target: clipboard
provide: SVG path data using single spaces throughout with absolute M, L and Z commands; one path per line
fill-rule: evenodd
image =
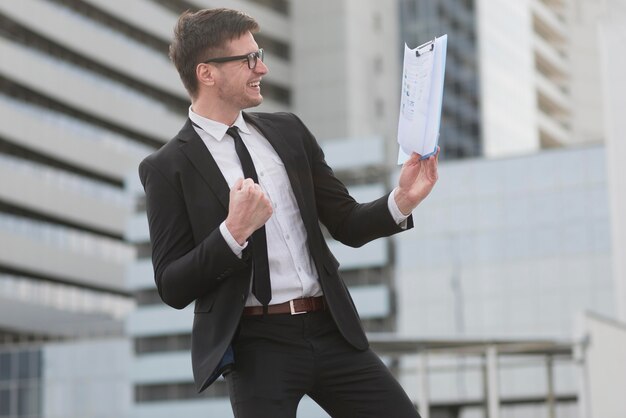
M 400 107 L 397 139 L 399 144 L 398 164 L 404 163 L 414 151 L 425 159 L 436 152 L 438 143 L 441 118 L 447 45 L 447 36 L 445 34 L 412 49 L 405 45 Z

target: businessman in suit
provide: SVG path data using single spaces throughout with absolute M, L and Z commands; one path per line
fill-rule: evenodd
M 223 373 L 228 384 L 232 407 L 236 418 L 294 418 L 299 401 L 306 393 L 334 417 L 418 417 L 415 407 L 378 357 L 370 349 L 351 297 L 338 272 L 338 264 L 326 244 L 318 223 L 323 223 L 334 238 L 354 248 L 380 237 L 388 236 L 412 227 L 411 211 L 429 194 L 437 179 L 437 156 L 423 160 L 415 153 L 402 168 L 397 187 L 391 193 L 367 204 L 356 203 L 325 161 L 324 154 L 311 133 L 293 113 L 248 113 L 242 111 L 262 103 L 261 80 L 269 71 L 253 35 L 260 28 L 252 17 L 230 9 L 211 9 L 180 15 L 169 53 L 190 96 L 189 120 L 175 137 L 141 163 L 139 171 L 146 196 L 156 284 L 163 302 L 180 310 L 195 300 L 192 336 L 192 366 L 198 390 L 202 391 Z

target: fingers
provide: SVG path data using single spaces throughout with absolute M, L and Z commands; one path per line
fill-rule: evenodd
M 250 179 L 247 179 L 242 183 L 241 192 L 249 196 L 258 198 L 265 195 L 265 193 L 259 184 L 255 183 Z
M 242 178 L 238 178 L 235 182 L 235 183 L 231 189 L 231 191 L 237 191 L 241 189 L 244 179 Z
M 238 178 L 235 183 L 231 189 L 231 191 L 238 192 L 243 192 L 248 193 L 257 190 L 261 187 L 252 180 L 253 179 L 247 178 L 246 179 Z
M 248 178 L 246 179 L 238 179 L 235 183 L 231 190 L 231 199 L 235 199 L 238 201 L 246 200 L 252 202 L 263 201 L 265 205 L 271 205 L 271 203 L 265 192 L 260 185 L 255 183 L 252 179 Z

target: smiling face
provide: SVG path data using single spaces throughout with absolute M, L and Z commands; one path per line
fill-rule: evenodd
M 259 58 L 254 69 L 250 69 L 246 59 L 229 62 L 204 64 L 211 66 L 213 85 L 209 88 L 212 102 L 211 107 L 217 109 L 229 119 L 234 115 L 233 121 L 241 110 L 257 106 L 263 102 L 260 86 L 262 77 L 269 72 L 267 67 Z M 250 32 L 246 32 L 244 35 L 227 43 L 226 48 L 227 56 L 233 56 L 244 55 L 258 51 L 259 47 Z

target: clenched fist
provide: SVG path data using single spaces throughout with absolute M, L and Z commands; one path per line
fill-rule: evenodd
M 259 228 L 264 225 L 271 216 L 273 212 L 271 203 L 260 186 L 248 177 L 247 179 L 238 179 L 230 191 L 230 198 L 228 215 L 225 221 L 226 226 L 233 237 L 242 246 L 251 234 Z

